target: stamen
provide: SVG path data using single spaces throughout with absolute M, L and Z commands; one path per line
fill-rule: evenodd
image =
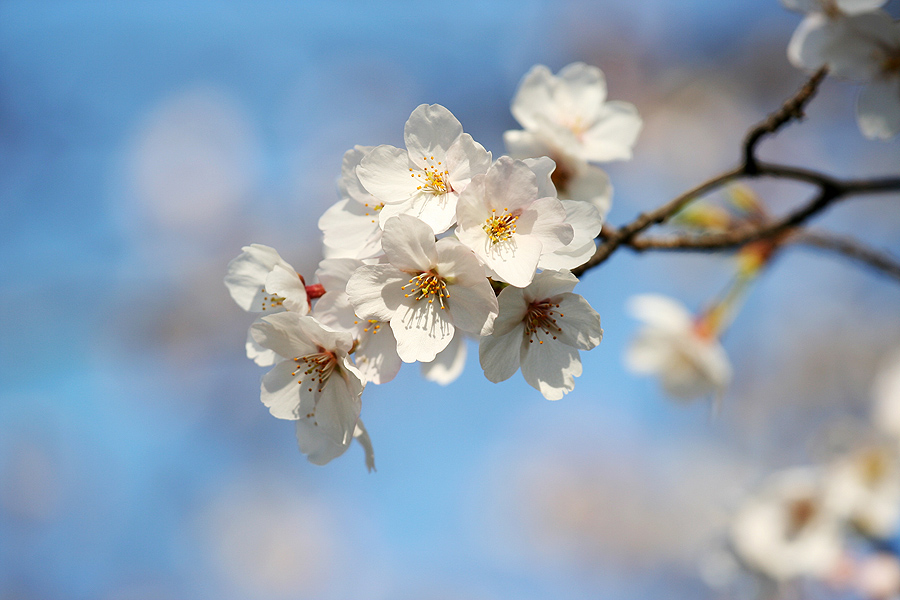
M 264 288 L 260 291 L 264 294 L 261 307 L 263 311 L 274 308 L 282 306 L 285 298 L 272 294 L 268 294 Z
M 442 277 L 431 271 L 427 272 L 423 272 L 409 280 L 401 289 L 411 288 L 409 293 L 404 294 L 408 298 L 412 296 L 416 301 L 427 299 L 428 303 L 432 303 L 436 297 L 441 309 L 446 309 L 445 299 L 449 299 L 450 295 L 446 283 Z
M 434 164 L 434 156 L 430 157 L 423 157 L 423 161 L 430 162 L 421 173 L 411 173 L 411 177 L 417 177 L 422 179 L 421 184 L 416 189 L 420 191 L 434 195 L 443 195 L 454 191 L 449 181 L 449 171 L 441 166 L 441 160 Z
M 326 384 L 330 376 L 337 366 L 337 360 L 334 353 L 319 347 L 319 352 L 301 357 L 297 357 L 293 359 L 297 365 L 296 369 L 292 372 L 292 376 L 299 376 L 298 384 L 310 386 L 306 389 L 312 393 L 314 387 L 317 387 L 317 391 L 321 392 Z
M 496 209 L 492 209 L 492 215 L 486 219 L 485 224 L 482 226 L 492 245 L 508 240 L 516 231 L 516 223 L 519 216 L 508 212 L 508 208 L 504 208 L 501 216 L 496 215 Z
M 561 328 L 557 325 L 557 319 L 553 317 L 554 314 L 561 318 L 565 315 L 556 310 L 561 306 L 559 304 L 555 304 L 547 300 L 533 302 L 529 305 L 527 313 L 524 320 L 525 324 L 525 335 L 529 340 L 529 344 L 533 342 L 539 330 L 550 336 L 555 340 L 562 332 Z M 543 344 L 545 341 L 538 339 L 539 344 Z

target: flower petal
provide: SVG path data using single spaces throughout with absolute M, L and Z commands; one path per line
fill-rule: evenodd
M 261 383 L 261 401 L 269 410 L 272 415 L 280 419 L 295 420 L 300 418 L 304 414 L 303 410 L 311 409 L 315 402 L 314 398 L 310 393 L 306 396 L 304 404 L 301 394 L 302 385 L 298 385 L 299 376 L 296 372 L 297 364 L 291 360 L 283 360 L 275 365 L 272 369 L 263 376 Z M 301 411 L 301 403 L 305 405 Z
M 375 197 L 378 201 L 386 203 L 395 203 L 407 200 L 416 192 L 416 185 L 410 176 L 410 164 L 408 152 L 389 145 L 382 145 L 371 150 L 362 160 L 356 170 L 360 181 L 367 191 Z
M 266 278 L 275 265 L 279 265 L 288 270 L 294 270 L 291 266 L 281 258 L 277 251 L 271 247 L 259 244 L 253 244 L 242 248 L 242 253 L 228 263 L 225 284 L 238 306 L 247 311 L 260 313 L 264 295 L 264 286 Z
M 370 322 L 366 323 L 367 327 L 363 330 L 359 338 L 359 344 L 354 355 L 356 365 L 361 374 L 364 381 L 373 383 L 377 385 L 389 382 L 395 377 L 401 366 L 402 362 L 397 352 L 397 342 L 388 322 L 379 321 L 374 323 Z
M 547 400 L 558 400 L 574 388 L 574 377 L 580 376 L 582 372 L 582 366 L 577 349 L 567 345 L 548 340 L 543 343 L 536 341 L 522 345 L 520 358 L 522 374 L 529 384 L 540 391 Z
M 612 101 L 604 104 L 600 110 L 597 120 L 583 135 L 582 142 L 583 146 L 581 157 L 588 161 L 603 162 L 618 160 L 626 160 L 632 158 L 632 149 L 642 128 L 643 122 L 635 106 L 631 103 L 619 101 Z
M 346 290 L 356 313 L 363 318 L 367 319 L 371 318 L 383 321 L 388 321 L 397 309 L 404 297 L 402 286 L 407 283 L 409 276 L 391 265 L 377 264 L 379 265 L 365 265 L 357 269 L 348 281 Z
M 413 111 L 405 125 L 404 132 L 405 143 L 411 160 L 421 165 L 418 158 L 441 154 L 441 160 L 451 146 L 463 132 L 462 126 L 449 110 L 438 104 L 429 105 L 421 104 Z
M 566 293 L 571 292 L 574 288 L 578 281 L 577 277 L 570 273 L 565 271 L 544 271 L 536 275 L 534 281 L 523 291 L 527 302 L 541 301 Z
M 448 385 L 454 381 L 460 376 L 464 369 L 467 353 L 467 349 L 465 341 L 465 336 L 458 328 L 453 338 L 446 348 L 437 354 L 433 361 L 421 364 L 421 372 L 424 378 L 444 386 Z
M 581 295 L 571 293 L 567 293 L 554 297 L 558 306 L 555 311 L 561 314 L 555 323 L 561 330 L 558 334 L 558 341 L 574 347 L 580 350 L 590 350 L 595 347 L 601 342 L 603 335 L 600 316 Z
M 245 349 L 247 357 L 255 362 L 259 366 L 265 367 L 273 365 L 277 360 L 277 356 L 274 351 L 263 347 L 253 338 L 251 329 L 248 329 L 247 337 L 245 345 Z
M 488 335 L 493 329 L 493 324 L 499 310 L 496 296 L 486 278 L 482 278 L 480 283 L 474 286 L 452 285 L 448 286 L 450 296 L 447 305 L 454 324 L 464 331 L 477 335 Z
M 496 331 L 491 335 L 482 337 L 479 344 L 479 359 L 486 378 L 490 381 L 497 383 L 509 379 L 519 368 L 525 328 L 520 318 L 509 331 L 498 335 Z
M 517 159 L 521 159 L 545 156 L 550 156 L 555 154 L 554 149 L 545 139 L 532 132 L 521 130 L 510 130 L 503 133 L 504 143 L 510 156 Z
M 649 294 L 634 296 L 628 300 L 627 309 L 630 314 L 643 322 L 666 331 L 680 332 L 689 329 L 692 324 L 692 316 L 682 304 L 666 296 Z
M 288 310 L 303 315 L 309 313 L 310 305 L 304 283 L 293 269 L 288 270 L 277 264 L 266 278 L 265 287 L 268 292 L 284 298 L 282 305 Z
M 283 358 L 292 358 L 309 354 L 317 350 L 316 342 L 308 335 L 307 328 L 301 327 L 301 322 L 307 319 L 312 320 L 311 317 L 301 316 L 293 312 L 284 312 L 260 318 L 250 327 L 250 332 L 253 338 L 260 346 L 274 351 Z
M 439 305 L 424 300 L 416 301 L 409 297 L 396 311 L 390 321 L 397 343 L 397 351 L 403 362 L 431 362 L 435 356 L 448 345 L 454 333 L 455 329 L 447 310 L 442 310 Z
M 437 261 L 437 255 L 433 230 L 424 222 L 414 217 L 406 215 L 400 215 L 390 219 L 385 223 L 382 244 L 387 258 L 394 267 L 406 272 L 421 272 L 430 270 Z
M 486 173 L 491 165 L 492 157 L 490 152 L 486 151 L 482 145 L 474 141 L 471 135 L 463 133 L 449 149 L 446 156 L 446 161 L 450 184 L 457 193 L 461 193 L 473 177 Z

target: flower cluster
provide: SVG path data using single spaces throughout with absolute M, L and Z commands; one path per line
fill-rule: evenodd
M 788 56 L 792 64 L 801 69 L 814 70 L 826 65 L 831 75 L 865 83 L 857 103 L 857 120 L 862 133 L 869 138 L 888 139 L 900 132 L 900 24 L 880 9 L 888 0 L 782 0 L 787 8 L 804 13 L 805 17 L 795 32 L 788 46 Z
M 893 426 L 880 421 L 884 414 L 896 414 L 900 408 L 900 360 L 896 361 L 884 372 L 876 389 L 872 426 L 850 446 L 820 465 L 792 468 L 772 474 L 756 494 L 746 499 L 735 513 L 730 530 L 732 546 L 740 561 L 751 570 L 776 581 L 807 577 L 839 581 L 849 569 L 862 569 L 871 564 L 871 558 L 883 555 L 886 541 L 894 536 L 900 523 L 900 438 Z M 889 597 L 900 592 L 900 577 L 896 577 Z
M 405 148 L 357 146 L 345 153 L 339 183 L 341 198 L 319 220 L 325 248 L 312 286 L 271 248 L 252 244 L 230 263 L 225 283 L 240 308 L 264 314 L 250 327 L 246 354 L 261 366 L 274 366 L 262 379 L 261 399 L 275 417 L 296 421 L 298 443 L 311 462 L 321 465 L 342 454 L 355 437 L 365 447 L 369 466 L 374 465 L 369 437 L 359 418 L 364 385 L 390 382 L 403 363 L 420 362 L 426 378 L 446 385 L 460 374 L 465 358 L 465 336 L 479 340 L 480 365 L 491 382 L 505 381 L 517 371 L 546 398 L 556 401 L 571 390 L 582 369 L 579 351 L 597 347 L 602 337 L 599 314 L 573 290 L 578 279 L 569 272 L 591 258 L 611 193 L 605 173 L 586 162 L 628 158 L 642 121 L 631 104 L 608 102 L 602 72 L 578 62 L 554 76 L 544 67 L 535 67 L 522 81 L 512 111 L 527 130 L 506 133 L 511 155 L 496 159 L 469 135 L 451 112 L 441 105 L 421 105 L 412 112 L 404 130 Z M 558 186 L 568 194 L 561 201 Z

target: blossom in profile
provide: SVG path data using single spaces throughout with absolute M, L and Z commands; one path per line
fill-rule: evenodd
M 540 197 L 535 173 L 523 162 L 501 156 L 484 175 L 475 177 L 460 197 L 457 213 L 458 217 L 457 237 L 462 243 L 471 248 L 488 269 L 492 277 L 518 287 L 525 287 L 531 282 L 542 255 L 564 248 L 573 240 L 574 228 L 566 222 L 566 210 L 556 196 Z
M 231 296 L 239 307 L 249 312 L 274 313 L 287 309 L 302 314 L 309 313 L 309 303 L 304 282 L 291 265 L 284 260 L 274 248 L 260 244 L 253 244 L 242 248 L 242 253 L 228 263 L 225 284 Z
M 571 292 L 578 280 L 569 272 L 543 271 L 526 288 L 505 287 L 498 296 L 500 313 L 494 323 L 494 333 L 481 339 L 479 350 L 480 363 L 488 380 L 496 383 L 509 379 L 520 368 L 526 381 L 550 400 L 558 400 L 574 388 L 574 378 L 581 375 L 582 367 L 579 350 L 590 350 L 601 342 L 603 334 L 599 315 L 584 298 Z
M 324 212 L 318 222 L 318 227 L 323 233 L 323 258 L 347 258 L 364 260 L 381 255 L 381 237 L 380 212 L 384 205 L 373 196 L 364 188 L 359 180 L 356 170 L 362 159 L 372 148 L 358 145 L 344 153 L 342 163 L 341 176 L 338 184 L 341 199 Z
M 357 315 L 362 318 L 389 323 L 397 342 L 397 352 L 404 362 L 429 362 L 450 343 L 457 328 L 475 335 L 489 335 L 498 311 L 497 299 L 475 254 L 456 239 L 446 238 L 436 241 L 431 227 L 415 217 L 400 215 L 385 222 L 383 242 L 387 263 L 360 266 L 349 279 L 346 290 Z
M 300 449 L 315 464 L 323 465 L 342 454 L 352 441 L 361 409 L 360 397 L 364 387 L 362 376 L 350 360 L 348 353 L 352 349 L 353 339 L 349 333 L 336 331 L 324 326 L 310 316 L 302 316 L 292 312 L 285 312 L 261 318 L 251 328 L 251 335 L 261 347 L 274 351 L 277 356 L 277 363 L 261 380 L 261 400 L 273 416 L 282 419 L 295 420 Z
M 387 145 L 378 146 L 365 154 L 356 170 L 362 186 L 383 205 L 379 217 L 382 228 L 391 217 L 403 214 L 413 216 L 427 223 L 435 234 L 444 232 L 455 223 L 458 196 L 476 175 L 485 173 L 491 164 L 491 154 L 464 132 L 460 122 L 444 106 L 422 104 L 414 110 L 405 126 L 404 134 L 406 150 Z
M 745 564 L 773 579 L 781 581 L 803 576 L 821 577 L 835 567 L 842 553 L 841 521 L 829 505 L 820 470 L 797 468 L 773 474 L 767 481 L 759 493 L 747 499 L 736 513 L 731 525 L 730 532 L 733 548 Z
M 697 318 L 693 317 L 683 305 L 671 298 L 658 295 L 641 295 L 632 298 L 627 306 L 632 315 L 644 324 L 627 351 L 625 358 L 627 367 L 635 373 L 658 376 L 666 393 L 675 398 L 689 400 L 714 394 L 721 395 L 730 383 L 732 373 L 730 363 L 717 337 L 718 325 L 718 311 L 713 310 Z
M 522 80 L 512 103 L 512 113 L 524 130 L 506 131 L 504 141 L 511 156 L 517 158 L 548 156 L 557 164 L 552 178 L 561 198 L 591 201 L 604 215 L 608 209 L 612 190 L 606 172 L 587 163 L 630 159 L 635 142 L 642 126 L 642 121 L 633 104 L 619 101 L 606 101 L 606 81 L 601 69 L 578 62 L 566 66 L 556 76 L 544 65 L 534 66 Z

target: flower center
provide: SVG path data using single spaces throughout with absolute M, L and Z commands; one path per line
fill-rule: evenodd
M 300 378 L 298 384 L 308 386 L 308 391 L 312 392 L 315 386 L 318 392 L 322 391 L 330 376 L 337 366 L 337 359 L 334 353 L 320 347 L 318 353 L 308 355 L 294 358 L 294 362 L 297 363 L 296 369 L 292 372 L 292 376 L 296 376 L 300 373 Z M 314 417 L 314 410 L 306 416 L 308 418 Z
M 262 302 L 262 310 L 265 311 L 268 309 L 273 309 L 282 306 L 285 298 L 274 294 L 268 294 L 263 287 L 262 292 L 264 294 Z
M 516 231 L 516 223 L 518 219 L 518 215 L 514 215 L 508 212 L 508 208 L 503 208 L 503 214 L 498 216 L 496 213 L 496 209 L 492 209 L 492 215 L 486 219 L 483 229 L 488 236 L 492 245 L 508 240 Z
M 435 298 L 437 298 L 441 309 L 445 308 L 445 299 L 449 299 L 450 295 L 445 281 L 437 274 L 431 271 L 420 273 L 420 274 L 410 279 L 408 283 L 401 288 L 405 290 L 411 288 L 404 296 L 408 298 L 413 296 L 416 301 L 427 299 L 429 304 L 433 303 Z
M 862 478 L 869 488 L 875 488 L 886 479 L 889 471 L 888 457 L 883 453 L 876 449 L 872 449 L 863 453 L 859 459 Z
M 561 306 L 548 300 L 532 302 L 529 306 L 528 311 L 524 320 L 525 324 L 525 336 L 529 338 L 529 343 L 533 343 L 535 336 L 539 330 L 550 336 L 555 340 L 558 334 L 562 332 L 561 328 L 557 324 L 557 319 L 552 315 L 555 315 L 561 318 L 565 316 L 556 310 Z M 543 340 L 538 340 L 540 344 L 544 344 Z
M 788 515 L 787 532 L 786 532 L 788 539 L 796 538 L 811 522 L 818 513 L 818 506 L 812 498 L 801 498 L 791 502 L 787 508 Z
M 415 173 L 410 167 L 411 177 L 417 179 L 419 184 L 416 189 L 422 192 L 429 193 L 433 195 L 442 195 L 454 191 L 449 181 L 449 171 L 442 165 L 442 161 L 434 162 L 434 156 L 430 156 L 430 160 L 427 156 L 422 159 L 428 163 L 421 173 Z

